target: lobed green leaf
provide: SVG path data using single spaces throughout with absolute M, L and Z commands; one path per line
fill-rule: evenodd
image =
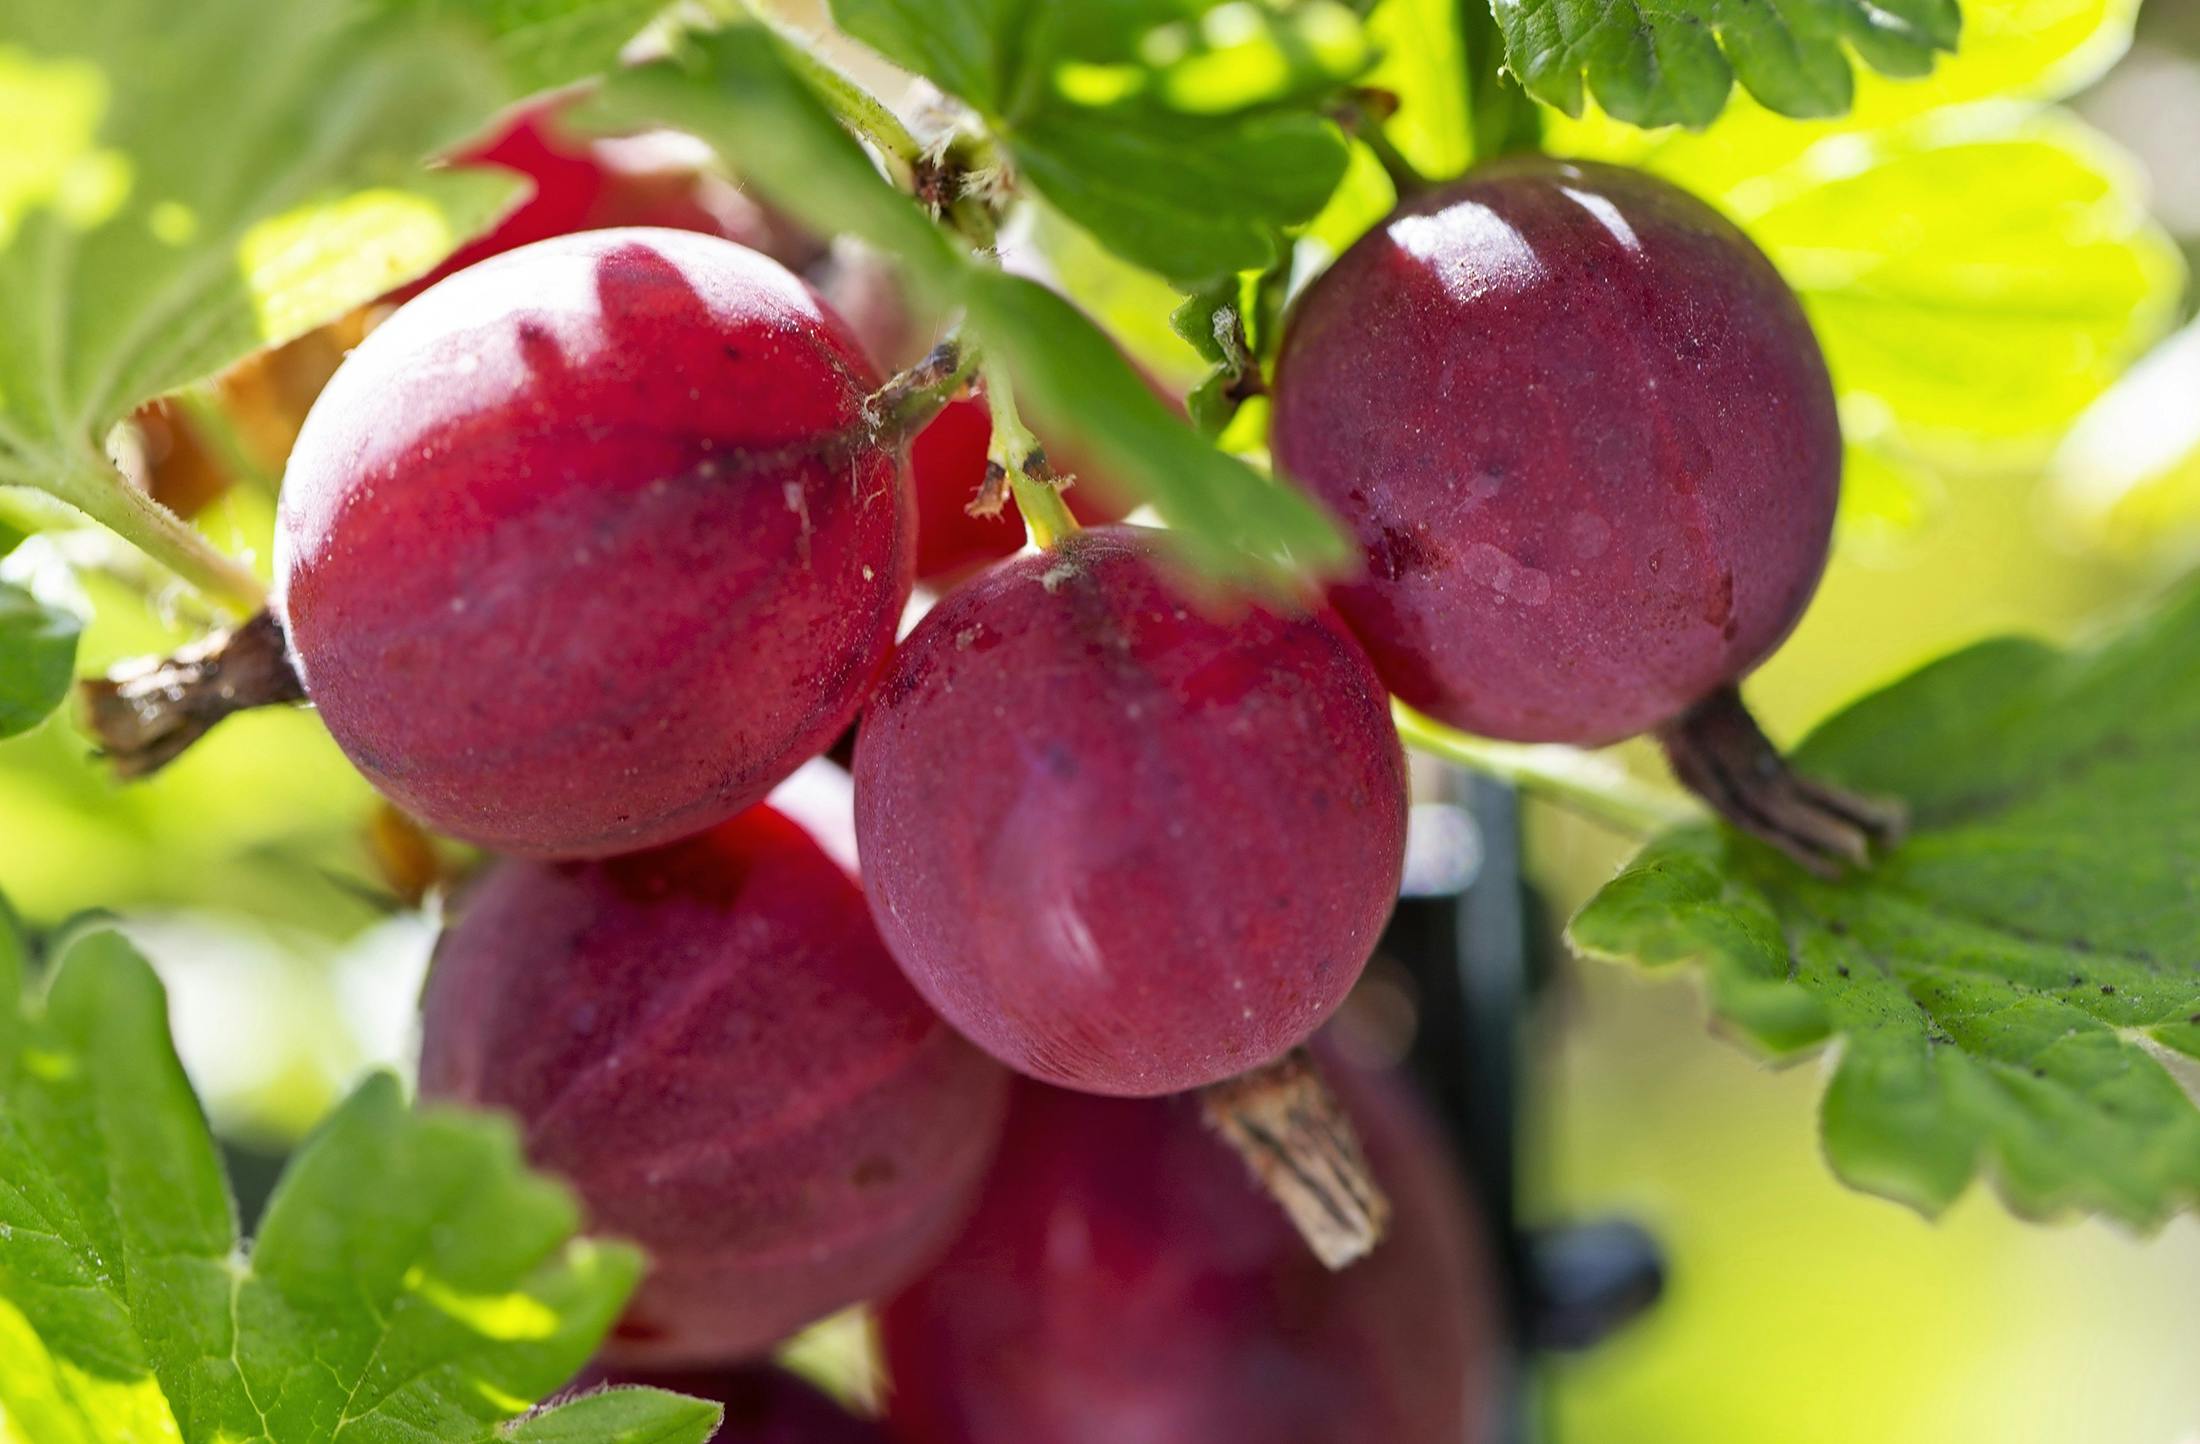
M 1937 53 L 1954 49 L 1961 22 L 1956 0 L 1771 0 L 1686 0 L 1658 5 L 1636 0 L 1493 0 L 1511 67 L 1531 94 L 1570 115 L 1580 115 L 1588 94 L 1610 115 L 1636 126 L 1707 125 L 1724 109 L 1735 78 L 1768 109 L 1796 118 L 1838 115 L 1850 108 L 1854 88 L 1849 53 L 1888 75 L 1915 76 L 1930 72 Z
M 1343 173 L 1347 153 L 1341 134 L 1319 111 L 1321 101 L 1364 70 L 1375 54 L 1354 11 L 1334 0 L 1285 0 L 1262 6 L 1216 4 L 1214 0 L 1120 0 L 1104 5 L 1065 4 L 1055 0 L 833 0 L 833 14 L 842 27 L 906 68 L 927 75 L 976 109 L 1026 180 L 1053 205 L 1124 257 L 1191 289 L 1237 271 L 1266 269 L 1283 253 L 1283 229 L 1314 217 Z
M 1822 1116 L 1826 1156 L 1847 1182 L 1937 1213 L 1979 1173 L 1989 1173 L 2013 1208 L 2030 1216 L 2094 1210 L 2142 1227 L 2200 1203 L 2200 869 L 2200 582 L 2097 651 L 2065 653 L 2018 639 L 1985 643 L 1934 664 L 1828 721 L 1795 755 L 1799 768 L 1910 803 L 1913 834 L 1869 871 L 1835 884 L 1813 878 L 1755 843 L 1703 826 L 1655 842 L 1575 918 L 1570 936 L 1583 952 L 1655 966 L 1700 965 L 1717 1018 L 1774 1055 L 1840 1042 Z
M 238 1243 L 234 1208 L 207 1127 L 171 1047 L 161 985 L 120 934 L 103 928 L 79 935 L 64 951 L 40 1008 L 16 1010 L 22 960 L 11 933 L 0 940 L 0 1107 L 0 1344 L 0 1411 L 32 1441 L 163 1439 L 192 1444 L 365 1444 L 506 1438 L 502 1425 L 572 1376 L 613 1321 L 640 1268 L 632 1249 L 572 1240 L 578 1210 L 563 1189 L 524 1170 L 508 1124 L 449 1113 L 407 1111 L 393 1079 L 371 1080 L 305 1145 L 280 1184 L 254 1248 Z M 701 1439 L 695 1407 L 646 1400 L 593 1406 L 636 1438 Z

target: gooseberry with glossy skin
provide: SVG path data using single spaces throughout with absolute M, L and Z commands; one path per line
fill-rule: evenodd
M 949 581 L 976 567 L 1011 555 L 1022 547 L 1027 536 L 1013 497 L 1006 499 L 998 515 L 973 517 L 967 510 L 985 482 L 993 426 L 983 396 L 969 395 L 950 402 L 910 443 L 909 469 L 917 516 L 915 575 L 919 581 Z M 1091 526 L 1120 520 L 1129 509 L 1104 481 L 1090 474 L 1072 454 L 1047 447 L 1049 463 L 1074 479 L 1062 497 L 1077 521 Z
M 592 1371 L 574 1385 L 577 1392 L 605 1386 L 649 1387 L 716 1402 L 725 1408 L 723 1421 L 711 1444 L 889 1444 L 888 1437 L 877 1424 L 851 1413 L 814 1386 L 785 1369 L 773 1365 L 675 1371 Z
M 867 438 L 859 408 L 876 380 L 852 339 L 806 286 L 774 262 L 722 239 L 666 230 L 607 230 L 543 241 L 468 268 L 404 306 L 352 354 L 313 407 L 284 478 L 277 542 L 278 607 L 304 688 L 347 755 L 390 799 L 430 826 L 506 853 L 601 856 L 692 835 L 753 803 L 848 724 L 886 655 L 911 585 L 911 507 L 896 456 Z
M 1710 207 L 1657 177 L 1620 168 L 1536 157 L 1498 161 L 1408 203 L 1347 251 L 1297 303 L 1277 367 L 1272 444 L 1280 468 L 1327 503 L 1365 550 L 1366 573 L 1332 594 L 1392 691 L 1414 707 L 1467 731 L 1517 740 L 1601 744 L 1659 727 L 1754 668 L 1788 634 L 1811 597 L 1825 563 L 1838 492 L 1842 446 L 1826 366 L 1800 305 L 1764 254 Z
M 529 1159 L 574 1186 L 595 1230 L 641 1243 L 653 1263 L 606 1350 L 620 1365 L 710 1365 L 755 1354 L 825 1314 L 903 1284 L 960 1224 L 998 1135 L 1009 1075 L 947 1028 L 910 989 L 877 937 L 856 884 L 791 821 L 760 806 L 701 836 L 648 852 L 586 862 L 505 861 L 479 883 L 441 943 L 423 997 L 422 1093 L 515 1115 Z
M 1327 1271 L 1207 1127 L 1195 1099 L 1107 1100 L 1019 1083 L 1002 1152 L 973 1218 L 943 1259 L 883 1310 L 882 1336 L 891 1382 L 889 1423 L 903 1444 L 1219 1444 L 1484 1444 L 1498 1392 L 1495 1286 L 1441 1140 L 1393 1083 L 1330 1066 L 1395 1211 L 1390 1235 L 1370 1256 L 1338 1272 Z
M 946 595 L 902 645 L 867 709 L 855 749 L 856 823 L 867 891 L 885 939 L 913 983 L 964 1034 L 1015 1069 L 1092 1093 L 1143 1095 L 1190 1089 L 1269 1063 L 1306 1039 L 1341 1001 L 1363 968 L 1395 897 L 1402 862 L 1406 803 L 1403 759 L 1381 687 L 1360 648 L 1330 616 L 1242 606 L 1233 615 L 1213 616 L 1188 600 L 1161 568 L 1161 533 L 1116 525 L 1077 532 L 1050 551 L 1004 562 Z

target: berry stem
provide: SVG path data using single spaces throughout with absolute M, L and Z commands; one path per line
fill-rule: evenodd
M 989 449 L 989 493 L 995 473 L 1006 478 L 1033 542 L 1042 549 L 1050 548 L 1079 528 L 1047 470 L 1043 449 L 1016 409 L 1010 379 L 998 361 L 988 356 L 978 363 L 993 435 Z
M 243 710 L 305 700 L 304 688 L 289 659 L 283 629 L 270 613 L 263 610 L 232 631 L 214 634 L 169 658 L 143 660 L 118 666 L 108 677 L 88 679 L 81 684 L 80 700 L 85 729 L 97 741 L 120 779 L 148 776 L 173 760 L 223 718 Z
M 1347 131 L 1366 145 L 1389 176 L 1399 199 L 1403 200 L 1430 189 L 1434 182 L 1417 168 L 1390 139 L 1384 124 L 1399 109 L 1399 98 L 1394 92 L 1365 86 L 1349 96 L 1337 118 Z
M 748 14 L 787 43 L 780 47 L 788 62 L 845 127 L 868 143 L 881 157 L 895 186 L 905 191 L 914 191 L 918 169 L 924 158 L 924 148 L 895 112 L 858 82 L 819 56 L 814 49 L 753 0 L 742 0 Z
M 896 375 L 865 400 L 863 409 L 871 440 L 881 446 L 898 447 L 918 433 L 961 391 L 980 364 L 979 352 L 950 335 L 910 369 Z
M 268 591 L 252 570 L 222 552 L 187 523 L 124 478 L 111 464 L 88 461 L 74 470 L 63 472 L 40 483 L 41 488 L 118 534 L 238 615 L 248 614 L 265 606 Z
M 1561 744 L 1523 744 L 1482 739 L 1451 729 L 1395 701 L 1392 714 L 1403 742 L 1417 750 L 1500 780 L 1560 805 L 1629 837 L 1646 838 L 1666 828 L 1698 818 L 1701 812 L 1684 798 L 1632 776 L 1616 759 Z
M 1883 850 L 1898 842 L 1907 825 L 1907 810 L 1897 801 L 1863 796 L 1798 774 L 1787 763 L 1749 713 L 1736 687 L 1728 686 L 1704 699 L 1658 733 L 1677 777 L 1732 826 L 1772 846 L 1820 877 L 1838 877 L 1846 867 L 1868 867 L 1874 847 Z
M 1383 1238 L 1391 1218 L 1390 1202 L 1372 1175 L 1356 1130 L 1308 1051 L 1300 1047 L 1277 1062 L 1202 1090 L 1202 1105 L 1209 1123 L 1247 1163 L 1259 1185 L 1281 1206 L 1317 1257 L 1331 1270 L 1340 1269 L 1371 1251 Z

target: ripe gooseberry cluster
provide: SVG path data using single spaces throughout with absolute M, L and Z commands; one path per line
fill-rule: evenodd
M 919 628 L 873 693 L 911 577 L 911 498 L 895 454 L 862 420 L 878 378 L 828 307 L 774 262 L 713 236 L 630 228 L 554 238 L 496 256 L 429 288 L 366 339 L 315 405 L 292 457 L 280 513 L 278 608 L 296 674 L 337 740 L 386 793 L 433 825 L 510 855 L 463 897 L 424 996 L 423 1092 L 513 1114 L 534 1161 L 574 1183 L 596 1227 L 641 1241 L 656 1262 L 606 1350 L 624 1366 L 701 1366 L 754 1356 L 821 1315 L 903 1284 L 959 1225 L 997 1140 L 1008 1075 L 924 1003 L 947 972 L 889 952 L 854 881 L 760 797 L 828 742 L 869 694 L 882 738 L 858 770 L 882 779 L 857 820 L 869 875 L 897 875 L 899 816 L 934 803 L 893 801 L 895 747 L 931 756 L 924 729 L 961 729 L 975 751 L 1012 707 L 1056 738 L 1002 758 L 1001 785 L 935 817 L 981 852 L 1007 812 L 1084 837 L 1086 849 L 1031 850 L 1040 874 L 988 877 L 983 856 L 955 854 L 965 896 L 1009 887 L 1053 929 L 1024 937 L 997 927 L 969 955 L 1004 987 L 1005 1033 L 959 1011 L 966 1032 L 1018 1061 L 1082 1056 L 1087 1087 L 1157 1094 L 1257 1068 L 1302 1043 L 1344 998 L 1394 896 L 1403 843 L 1403 759 L 1372 669 L 1334 618 L 1257 610 L 1220 620 L 1170 589 L 1151 533 L 1105 526 L 976 579 Z M 1036 963 L 1083 974 L 1050 1014 L 999 963 L 1034 942 Z M 1351 860 L 1322 888 L 1276 886 L 1341 838 Z M 1063 687 L 1050 714 L 1016 686 L 1045 667 Z M 1128 931 L 1109 920 L 1108 897 L 1144 898 Z M 1221 866 L 1241 827 L 1269 849 Z M 984 719 L 929 710 L 952 693 Z
M 1312 288 L 1290 327 L 1277 381 L 1276 454 L 1364 543 L 1369 569 L 1322 605 L 1201 605 L 1179 585 L 1161 532 L 1101 524 L 993 565 L 951 591 L 895 646 L 919 545 L 909 471 L 868 404 L 880 381 L 851 328 L 785 267 L 721 236 L 649 227 L 580 232 L 510 249 L 431 285 L 364 341 L 313 408 L 291 458 L 280 510 L 277 618 L 297 680 L 345 751 L 385 794 L 434 827 L 508 854 L 461 902 L 424 996 L 423 1091 L 511 1112 L 534 1160 L 572 1182 L 597 1226 L 641 1241 L 657 1262 L 606 1352 L 618 1367 L 710 1368 L 753 1357 L 833 1308 L 885 1295 L 898 1431 L 915 1444 L 1140 1437 L 1450 1441 L 1469 1436 L 1488 1332 L 1462 1205 L 1436 1151 L 1378 1088 L 1349 1083 L 1344 1102 L 1396 1196 L 1397 1237 L 1369 1263 L 1324 1275 L 1174 1095 L 1269 1067 L 1309 1042 L 1353 987 L 1395 898 L 1405 845 L 1406 777 L 1389 691 L 1463 726 L 1528 740 L 1600 741 L 1652 728 L 1722 810 L 1813 861 L 1890 830 L 1869 805 L 1771 767 L 1731 688 L 1792 627 L 1825 559 L 1839 447 L 1824 366 L 1793 297 L 1744 239 L 1705 208 L 1646 176 L 1539 160 L 1501 164 L 1405 206 Z M 853 797 L 861 884 L 762 799 L 863 710 Z M 982 411 L 949 409 L 915 445 L 970 488 Z

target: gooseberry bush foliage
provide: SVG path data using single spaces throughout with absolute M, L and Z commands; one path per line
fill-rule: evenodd
M 1832 545 L 1899 532 L 1937 469 L 2038 454 L 2167 323 L 2182 276 L 2113 154 L 2053 103 L 2114 56 L 2129 11 L 2018 0 L 1619 5 L 1553 0 L 839 0 L 800 15 L 645 0 L 0 1 L 0 737 L 0 820 L 19 847 L 71 799 L 109 796 L 59 707 L 79 676 L 223 631 L 268 638 L 359 774 L 436 831 L 502 851 L 437 963 L 420 1107 L 385 1075 L 362 1084 L 299 1149 L 247 1245 L 208 1125 L 173 1053 L 161 986 L 122 930 L 50 905 L 0 923 L 0 1440 L 700 1440 L 782 1385 L 615 1373 L 549 1404 L 584 1368 L 698 1365 L 690 1314 L 736 1354 L 910 1278 L 976 1207 L 974 1229 L 886 1312 L 888 1353 L 922 1372 L 907 1437 L 956 1439 L 975 1416 L 1060 1433 L 1046 1390 L 1080 1396 L 1082 1358 L 1053 1358 L 1019 1397 L 933 1323 L 1026 1241 L 1046 1188 L 1137 1249 L 1325 1299 L 1354 1428 L 1396 1415 L 1456 1433 L 1459 1396 L 1386 1376 L 1385 1330 L 1477 1339 L 1444 1182 L 1396 1179 L 1399 1254 L 1323 1276 L 1170 1094 L 1274 1061 L 1338 1006 L 1395 891 L 1405 803 L 1398 741 L 1612 816 L 1678 818 L 1570 923 L 1582 954 L 1701 969 L 1719 1019 L 1772 1057 L 1840 1042 L 1822 1116 L 1828 1161 L 1850 1183 L 1935 1212 L 1983 1175 L 2024 1214 L 2094 1210 L 2143 1227 L 2200 1202 L 2200 914 L 2200 595 L 2188 587 L 2082 650 L 1993 640 L 1936 663 L 1834 717 L 1782 764 L 1732 690 L 1794 624 Z M 370 794 L 325 745 L 278 742 L 255 769 L 176 764 L 93 849 L 103 905 L 204 902 L 289 921 L 341 908 Z M 403 299 L 290 444 L 279 518 L 243 487 L 194 525 L 147 477 L 145 405 L 206 421 L 254 366 L 382 298 Z M 419 291 L 550 176 L 445 159 L 550 92 L 574 133 L 685 132 L 747 213 L 585 203 Z M 868 901 L 798 827 L 752 805 L 869 704 L 853 761 Z M 565 486 L 593 507 L 562 595 L 517 595 L 498 509 Z M 1012 549 L 982 530 L 921 560 L 933 493 L 1022 518 L 1041 548 L 966 583 L 892 649 L 912 577 L 941 584 Z M 1625 784 L 1568 748 L 1648 731 L 1723 821 Z M 1586 294 L 1642 256 L 1640 313 L 1485 305 L 1522 268 Z M 134 708 L 200 688 L 220 704 L 153 745 L 179 751 L 228 706 L 246 673 L 215 651 L 122 696 Z M 1214 1227 L 1159 1229 L 1145 1160 L 1180 1153 Z M 571 1033 L 510 1028 L 504 1003 L 565 982 L 604 994 Z M 1634 407 L 1662 443 L 1614 506 L 1601 425 Z M 1016 1307 L 1083 1309 L 1109 1335 L 1106 1271 L 1029 1281 Z M 987 768 L 1017 726 L 1043 734 L 1044 817 Z M 1226 1367 L 1277 1325 L 1247 1302 L 1194 1342 Z M 1416 1124 L 1348 1081 L 1377 1172 Z M 1206 955 L 1245 958 L 1232 1010 L 1176 985 Z M 1231 1433 L 1194 1377 L 1168 1385 L 1189 1438 Z M 779 1273 L 829 1196 L 834 1267 Z M 723 580 L 772 548 L 804 558 L 801 585 Z M 1087 876 L 1122 885 L 1101 925 L 1065 903 Z M 1427 397 L 1471 372 L 1487 406 L 1435 411 Z M 565 454 L 657 485 L 606 495 Z M 1016 971 L 1065 937 L 1083 974 Z M 1534 378 L 1533 446 L 1501 422 Z M 624 1147 L 684 1168 L 669 1195 Z M 972 1203 L 994 1132 L 1007 1127 L 1001 1171 Z M 1575 645 L 1617 616 L 1633 649 Z M 1741 368 L 1671 366 L 1700 343 Z M 503 346 L 525 369 L 458 368 Z M 574 331 L 582 291 L 609 335 Z

